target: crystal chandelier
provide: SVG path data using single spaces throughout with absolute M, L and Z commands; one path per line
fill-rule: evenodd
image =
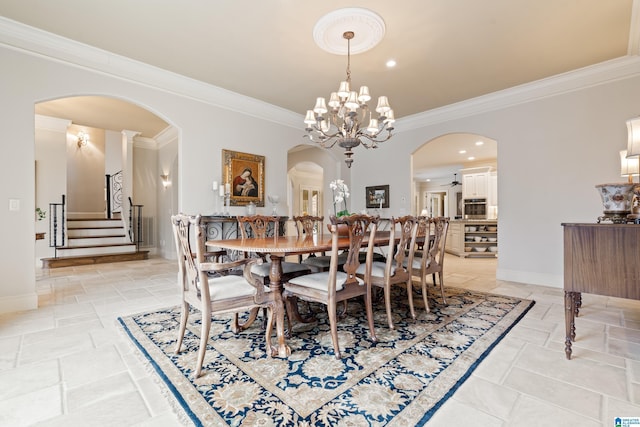
M 393 129 L 394 115 L 386 96 L 380 96 L 375 111 L 379 116 L 374 117 L 367 104 L 371 97 L 367 86 L 361 86 L 359 92 L 351 91 L 350 53 L 350 40 L 354 38 L 354 32 L 348 31 L 343 33 L 343 38 L 347 40 L 347 58 L 346 81 L 342 81 L 337 92 L 332 92 L 327 104 L 324 97 L 318 97 L 314 109 L 307 111 L 304 121 L 308 139 L 326 148 L 332 148 L 336 143 L 345 150 L 345 162 L 349 168 L 353 162 L 353 148 L 361 145 L 367 148 L 377 148 L 378 144 L 391 138 Z M 362 126 L 366 120 L 370 120 L 367 127 Z

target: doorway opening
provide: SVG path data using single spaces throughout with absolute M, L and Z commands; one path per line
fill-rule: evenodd
M 173 212 L 178 202 L 178 176 L 177 163 L 179 134 L 177 129 L 155 113 L 126 100 L 103 96 L 81 95 L 42 101 L 34 104 L 36 177 L 35 184 L 35 206 L 50 212 L 50 204 L 60 204 L 63 195 L 66 206 L 65 219 L 107 216 L 114 210 L 106 203 L 111 197 L 107 197 L 109 177 L 119 176 L 121 181 L 115 182 L 124 189 L 119 195 L 120 219 L 129 213 L 130 203 L 143 206 L 138 228 L 132 227 L 123 220 L 124 240 L 130 239 L 134 232 L 136 244 L 153 253 L 164 252 L 171 256 L 171 230 L 167 212 Z M 53 246 L 49 240 L 51 233 L 48 219 L 36 222 L 36 230 L 46 234 L 46 238 L 36 242 L 36 267 L 42 258 L 56 257 L 56 246 L 71 246 L 69 232 Z M 118 239 L 111 239 L 108 245 L 116 245 Z

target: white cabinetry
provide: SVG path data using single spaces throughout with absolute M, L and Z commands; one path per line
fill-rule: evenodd
M 462 198 L 469 199 L 485 198 L 488 196 L 489 180 L 489 172 L 478 172 L 474 173 L 462 173 Z
M 464 231 L 463 224 L 459 222 L 450 222 L 447 234 L 446 242 L 445 247 L 445 251 L 451 253 L 458 255 L 463 251 Z
M 487 206 L 498 206 L 497 178 L 497 172 L 493 171 L 489 173 L 488 193 L 488 197 Z

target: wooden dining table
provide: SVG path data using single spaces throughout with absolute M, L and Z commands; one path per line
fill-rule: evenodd
M 320 233 L 303 237 L 285 236 L 278 236 L 263 238 L 244 238 L 206 241 L 207 246 L 242 252 L 251 252 L 270 256 L 271 265 L 269 277 L 270 281 L 269 287 L 274 294 L 275 306 L 274 314 L 276 321 L 276 329 L 278 344 L 274 347 L 272 356 L 287 357 L 292 353 L 286 343 L 284 322 L 285 310 L 282 295 L 282 261 L 286 256 L 331 251 L 332 247 L 332 233 Z M 375 245 L 380 246 L 389 245 L 390 231 L 382 231 L 375 234 Z M 349 236 L 339 237 L 338 244 L 340 249 L 349 249 Z M 362 244 L 363 248 L 368 245 L 368 238 L 364 238 Z

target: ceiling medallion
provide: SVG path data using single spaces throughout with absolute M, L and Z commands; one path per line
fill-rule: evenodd
M 313 32 L 313 36 L 316 43 L 320 48 L 330 53 L 342 55 L 347 55 L 347 46 L 344 42 L 343 34 L 348 31 L 357 34 L 357 38 L 353 39 L 350 46 L 351 54 L 358 54 L 369 50 L 376 46 L 383 38 L 386 30 L 384 21 L 379 15 L 372 11 L 362 8 L 345 8 L 336 10 L 325 15 L 316 23 Z

